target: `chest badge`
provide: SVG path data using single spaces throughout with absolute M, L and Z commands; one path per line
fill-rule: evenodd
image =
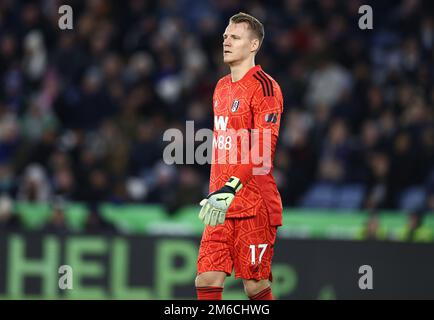
M 234 100 L 231 107 L 231 112 L 235 112 L 237 111 L 239 107 L 239 102 L 240 104 L 239 100 Z

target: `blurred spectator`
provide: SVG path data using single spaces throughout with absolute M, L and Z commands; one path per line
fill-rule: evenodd
M 185 167 L 180 169 L 179 176 L 179 185 L 176 192 L 175 197 L 166 204 L 166 208 L 168 209 L 169 213 L 173 213 L 177 210 L 185 206 L 198 203 L 202 200 L 204 196 L 201 183 L 200 177 L 198 173 L 191 167 Z
M 45 71 L 47 63 L 47 55 L 45 47 L 43 41 L 43 34 L 39 31 L 31 31 L 25 36 L 24 41 L 24 48 L 23 67 L 25 74 L 31 82 L 35 82 L 39 81 L 42 77 Z
M 423 210 L 415 210 L 409 214 L 408 221 L 405 232 L 405 241 L 415 241 L 419 240 L 417 234 L 421 227 L 423 223 L 424 215 L 424 214 Z
M 339 119 L 332 122 L 327 136 L 324 142 L 320 159 L 320 164 L 319 179 L 328 182 L 345 182 L 350 172 L 350 158 L 352 151 L 352 143 L 349 136 L 348 129 L 344 121 Z
M 56 196 L 60 197 L 65 200 L 71 201 L 76 199 L 77 192 L 76 190 L 77 186 L 72 172 L 69 168 L 65 167 L 60 168 L 56 169 L 52 182 L 53 186 L 53 191 Z
M 46 110 L 35 103 L 30 105 L 29 104 L 29 108 L 22 118 L 21 130 L 23 138 L 27 140 L 27 143 L 34 143 L 42 139 L 44 132 L 49 131 L 57 127 L 57 120 L 51 112 Z
M 26 169 L 22 178 L 18 189 L 17 200 L 21 201 L 36 202 L 49 202 L 51 199 L 51 192 L 52 192 L 45 169 L 41 166 L 37 164 L 30 164 Z
M 0 101 L 0 163 L 8 163 L 12 158 L 17 149 L 19 140 L 19 128 L 17 116 L 14 112 L 8 111 L 4 105 Z
M 52 212 L 49 220 L 46 224 L 43 229 L 44 232 L 59 234 L 67 234 L 69 231 L 65 219 L 65 208 L 66 204 L 64 200 L 60 198 L 56 198 L 53 202 L 52 207 Z
M 116 230 L 114 226 L 103 219 L 99 210 L 99 209 L 98 205 L 92 204 L 88 206 L 89 213 L 87 217 L 87 219 L 85 223 L 85 231 L 88 232 L 92 232 L 96 233 L 103 232 L 115 232 Z
M 9 165 L 5 164 L 0 164 L 0 193 L 5 193 L 11 195 L 13 194 L 16 186 L 15 183 L 15 179 L 12 171 Z
M 130 169 L 130 174 L 135 175 L 140 175 L 143 169 L 151 167 L 154 163 L 160 159 L 162 151 L 159 144 L 160 141 L 156 135 L 156 130 L 155 126 L 151 123 L 143 123 L 138 126 L 133 146 L 130 155 L 129 165 Z
M 365 240 L 371 240 L 375 241 L 376 240 L 380 240 L 380 234 L 379 230 L 380 224 L 378 214 L 375 212 L 371 212 L 368 217 L 367 221 L 366 222 L 365 228 L 363 231 L 362 238 Z
M 371 212 L 377 212 L 379 209 L 390 208 L 393 203 L 392 193 L 391 195 L 390 168 L 389 159 L 386 154 L 379 152 L 375 152 L 370 155 L 368 159 L 368 167 L 367 188 L 368 186 L 364 207 L 366 208 Z
M 4 194 L 3 193 L 0 197 L 0 232 L 9 231 L 15 231 L 19 230 L 20 226 L 20 222 L 18 217 L 13 211 L 13 200 L 8 196 Z
M 315 69 L 310 78 L 309 85 L 306 96 L 307 102 L 308 105 L 314 107 L 321 104 L 331 108 L 337 103 L 345 91 L 350 90 L 352 86 L 352 77 L 350 73 L 342 67 L 331 61 L 328 57 L 324 57 L 319 63 L 318 68 Z
M 391 160 L 391 170 L 393 173 L 391 176 L 391 186 L 393 189 L 393 193 L 397 195 L 398 194 L 403 191 L 406 186 L 410 186 L 418 183 L 416 174 L 417 170 L 417 161 L 415 153 L 412 149 L 411 142 L 411 138 L 408 132 L 404 132 L 398 133 L 393 142 L 393 146 Z
M 434 213 L 434 169 L 429 176 L 426 183 L 426 209 L 432 213 Z
M 155 166 L 153 171 L 149 173 L 145 178 L 148 182 L 150 186 L 150 191 L 148 195 L 147 200 L 152 203 L 162 203 L 164 206 L 169 207 L 173 205 L 176 195 L 176 191 L 179 187 L 178 174 L 176 168 L 172 166 L 167 165 L 162 162 L 158 162 Z
M 284 205 L 295 205 L 310 185 L 316 173 L 316 152 L 315 147 L 309 143 L 309 132 L 312 126 L 312 119 L 308 113 L 299 110 L 295 109 L 288 110 L 287 114 L 285 130 L 282 136 L 282 142 L 284 146 L 277 150 L 275 158 L 276 173 L 282 172 L 280 178 L 277 178 L 278 186 L 282 196 Z

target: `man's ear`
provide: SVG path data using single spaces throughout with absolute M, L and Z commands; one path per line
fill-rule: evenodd
M 259 48 L 259 39 L 255 38 L 251 40 L 251 52 L 257 51 Z

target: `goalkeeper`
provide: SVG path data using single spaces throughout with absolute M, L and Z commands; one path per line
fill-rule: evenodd
M 230 74 L 220 79 L 216 86 L 213 97 L 214 124 L 213 151 L 210 180 L 210 194 L 200 202 L 201 208 L 199 217 L 205 224 L 199 251 L 197 265 L 196 289 L 198 299 L 221 300 L 225 278 L 235 272 L 235 277 L 243 280 L 245 292 L 250 299 L 259 300 L 272 300 L 271 284 L 272 278 L 271 265 L 277 229 L 282 223 L 282 208 L 281 199 L 272 174 L 272 166 L 283 106 L 283 99 L 279 85 L 254 62 L 256 54 L 261 46 L 264 36 L 263 25 L 255 18 L 245 13 L 239 13 L 231 17 L 223 36 L 223 60 L 230 68 Z M 234 131 L 259 133 L 248 142 L 248 161 L 239 161 L 240 145 L 246 140 L 241 137 L 232 135 Z M 237 147 L 237 161 L 233 162 L 228 155 Z

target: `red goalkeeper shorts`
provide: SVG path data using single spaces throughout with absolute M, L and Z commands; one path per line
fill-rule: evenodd
M 201 241 L 197 263 L 197 270 L 198 274 L 210 271 L 221 271 L 230 276 L 234 268 L 236 278 L 261 280 L 266 279 L 272 280 L 271 266 L 277 230 L 277 226 L 270 226 L 268 212 L 265 210 L 260 210 L 255 217 L 239 218 L 227 218 L 223 224 L 213 227 L 207 225 L 204 230 Z

